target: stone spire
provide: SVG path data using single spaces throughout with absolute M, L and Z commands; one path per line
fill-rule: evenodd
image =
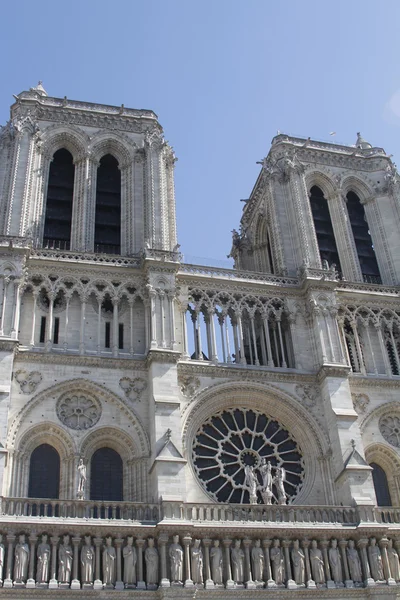
M 357 132 L 357 136 L 356 147 L 362 149 L 368 149 L 372 148 L 372 145 L 368 142 L 361 136 L 360 132 Z
M 37 86 L 30 88 L 30 91 L 33 91 L 37 93 L 42 96 L 48 96 L 48 95 L 42 84 L 42 81 L 39 81 L 37 85 Z

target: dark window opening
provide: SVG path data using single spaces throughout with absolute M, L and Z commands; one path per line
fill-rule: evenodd
M 55 153 L 50 166 L 47 195 L 43 242 L 43 247 L 57 249 L 70 249 L 73 196 L 75 169 L 72 155 L 65 149 L 60 149 Z
M 95 252 L 101 253 L 120 254 L 121 207 L 121 175 L 117 161 L 112 155 L 108 154 L 102 157 L 97 172 L 96 204 L 95 221 Z
M 119 324 L 119 338 L 118 342 L 119 346 L 118 345 L 119 349 L 123 349 L 124 347 L 124 328 L 123 324 Z
M 57 317 L 56 316 L 54 323 L 54 327 L 53 342 L 54 344 L 58 344 L 59 342 L 59 331 L 60 319 Z
M 374 463 L 370 463 L 370 465 L 373 469 L 372 474 L 378 506 L 392 506 L 392 505 L 387 478 L 385 471 L 378 464 Z
M 105 325 L 105 348 L 110 348 L 110 332 L 111 328 L 110 326 L 110 322 L 106 322 Z
M 60 465 L 60 458 L 58 453 L 55 448 L 48 444 L 42 444 L 33 451 L 30 460 L 29 482 L 28 491 L 28 497 L 33 498 L 43 498 L 58 499 L 59 495 Z
M 92 500 L 119 501 L 123 501 L 123 469 L 122 460 L 119 454 L 111 448 L 106 447 L 98 449 L 94 454 L 91 461 L 90 484 L 90 497 Z
M 45 343 L 46 325 L 46 317 L 44 316 L 41 317 L 40 328 L 40 333 L 39 342 L 41 343 Z
M 365 210 L 358 197 L 354 192 L 349 192 L 346 196 L 348 213 L 361 270 L 364 281 L 371 283 L 381 283 L 381 278 L 377 261 L 367 220 L 366 219 Z
M 336 270 L 341 274 L 341 266 L 332 224 L 328 204 L 321 189 L 316 186 L 312 186 L 310 193 L 310 203 L 318 245 L 320 253 L 321 261 L 327 261 L 329 267 L 335 266 Z

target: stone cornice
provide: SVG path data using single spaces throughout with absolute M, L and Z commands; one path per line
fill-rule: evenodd
M 201 376 L 239 381 L 249 381 L 259 383 L 277 382 L 292 383 L 310 383 L 312 384 L 316 382 L 316 376 L 310 373 L 303 373 L 294 370 L 276 369 L 261 366 L 223 365 L 214 365 L 211 363 L 205 363 L 190 361 L 180 361 L 178 364 L 178 372 L 180 376 L 185 375 L 190 376 Z
M 349 377 L 349 381 L 351 390 L 355 390 L 362 389 L 366 387 L 381 388 L 385 388 L 400 389 L 400 376 L 389 377 L 384 375 L 380 376 L 373 375 L 369 376 L 365 376 L 354 373 L 350 373 Z
M 27 363 L 59 364 L 95 368 L 106 368 L 136 371 L 144 371 L 147 369 L 146 362 L 143 358 L 131 358 L 121 359 L 104 357 L 88 356 L 84 356 L 69 354 L 45 353 L 33 352 L 20 349 L 16 355 L 16 362 Z
M 151 349 L 148 354 L 146 361 L 146 366 L 150 366 L 153 362 L 170 363 L 177 363 L 181 355 L 181 353 L 177 351 L 162 349 Z
M 351 370 L 350 366 L 338 364 L 323 364 L 319 370 L 317 376 L 317 381 L 320 383 L 325 379 L 329 377 L 341 378 L 345 379 L 348 377 Z

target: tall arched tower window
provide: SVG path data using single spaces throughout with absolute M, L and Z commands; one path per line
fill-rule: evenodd
M 363 278 L 366 282 L 375 283 L 381 283 L 381 279 L 379 269 L 365 212 L 364 207 L 361 203 L 359 198 L 354 192 L 350 191 L 346 196 L 348 213 L 358 257 Z
M 60 469 L 60 458 L 56 449 L 52 446 L 48 444 L 42 444 L 33 451 L 30 460 L 29 480 L 28 491 L 28 497 L 33 498 L 45 498 L 58 499 L 59 495 Z
M 97 450 L 93 455 L 91 460 L 90 481 L 90 498 L 93 500 L 119 501 L 123 501 L 123 466 L 121 456 L 115 451 L 108 447 L 104 447 Z
M 254 247 L 256 262 L 255 266 L 256 270 L 267 273 L 274 273 L 274 269 L 270 239 L 270 233 L 268 224 L 265 218 L 261 218 L 258 223 L 256 234 L 256 243 Z
M 65 149 L 59 149 L 54 155 L 50 167 L 47 194 L 43 241 L 43 246 L 48 248 L 65 249 L 70 249 L 74 181 L 75 173 L 75 168 L 73 162 L 73 158 L 69 151 Z
M 95 252 L 116 254 L 120 254 L 121 240 L 121 174 L 118 166 L 118 162 L 112 155 L 108 154 L 102 157 L 97 172 L 96 204 L 95 219 Z
M 313 218 L 316 235 L 320 254 L 321 261 L 327 261 L 330 268 L 335 263 L 337 271 L 341 272 L 341 266 L 332 224 L 329 210 L 328 203 L 321 189 L 317 186 L 313 186 L 310 191 L 310 202 Z
M 373 469 L 372 474 L 373 480 L 377 501 L 377 506 L 392 506 L 388 483 L 386 474 L 382 467 L 375 463 L 370 463 L 370 465 Z

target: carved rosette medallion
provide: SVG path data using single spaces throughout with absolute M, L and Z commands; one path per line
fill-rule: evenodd
M 400 416 L 393 414 L 384 415 L 380 418 L 379 423 L 379 429 L 382 435 L 386 441 L 390 444 L 395 447 L 400 447 Z
M 92 396 L 78 392 L 74 394 L 65 394 L 57 401 L 56 408 L 57 415 L 61 422 L 68 427 L 75 430 L 86 430 L 94 426 L 100 419 L 102 411 L 100 402 Z
M 304 473 L 304 464 L 301 451 L 297 443 L 291 435 L 279 422 L 256 410 L 236 408 L 224 410 L 209 418 L 199 429 L 194 439 L 192 450 L 193 466 L 201 485 L 215 501 L 229 503 L 250 503 L 249 489 L 246 483 L 246 466 L 252 467 L 257 479 L 257 502 L 263 503 L 262 491 L 263 483 L 261 468 L 263 458 L 271 463 L 273 475 L 277 471 L 277 467 L 283 467 L 286 475 L 284 486 L 289 504 L 302 488 Z M 278 502 L 278 493 L 274 482 L 272 489 L 272 503 Z

